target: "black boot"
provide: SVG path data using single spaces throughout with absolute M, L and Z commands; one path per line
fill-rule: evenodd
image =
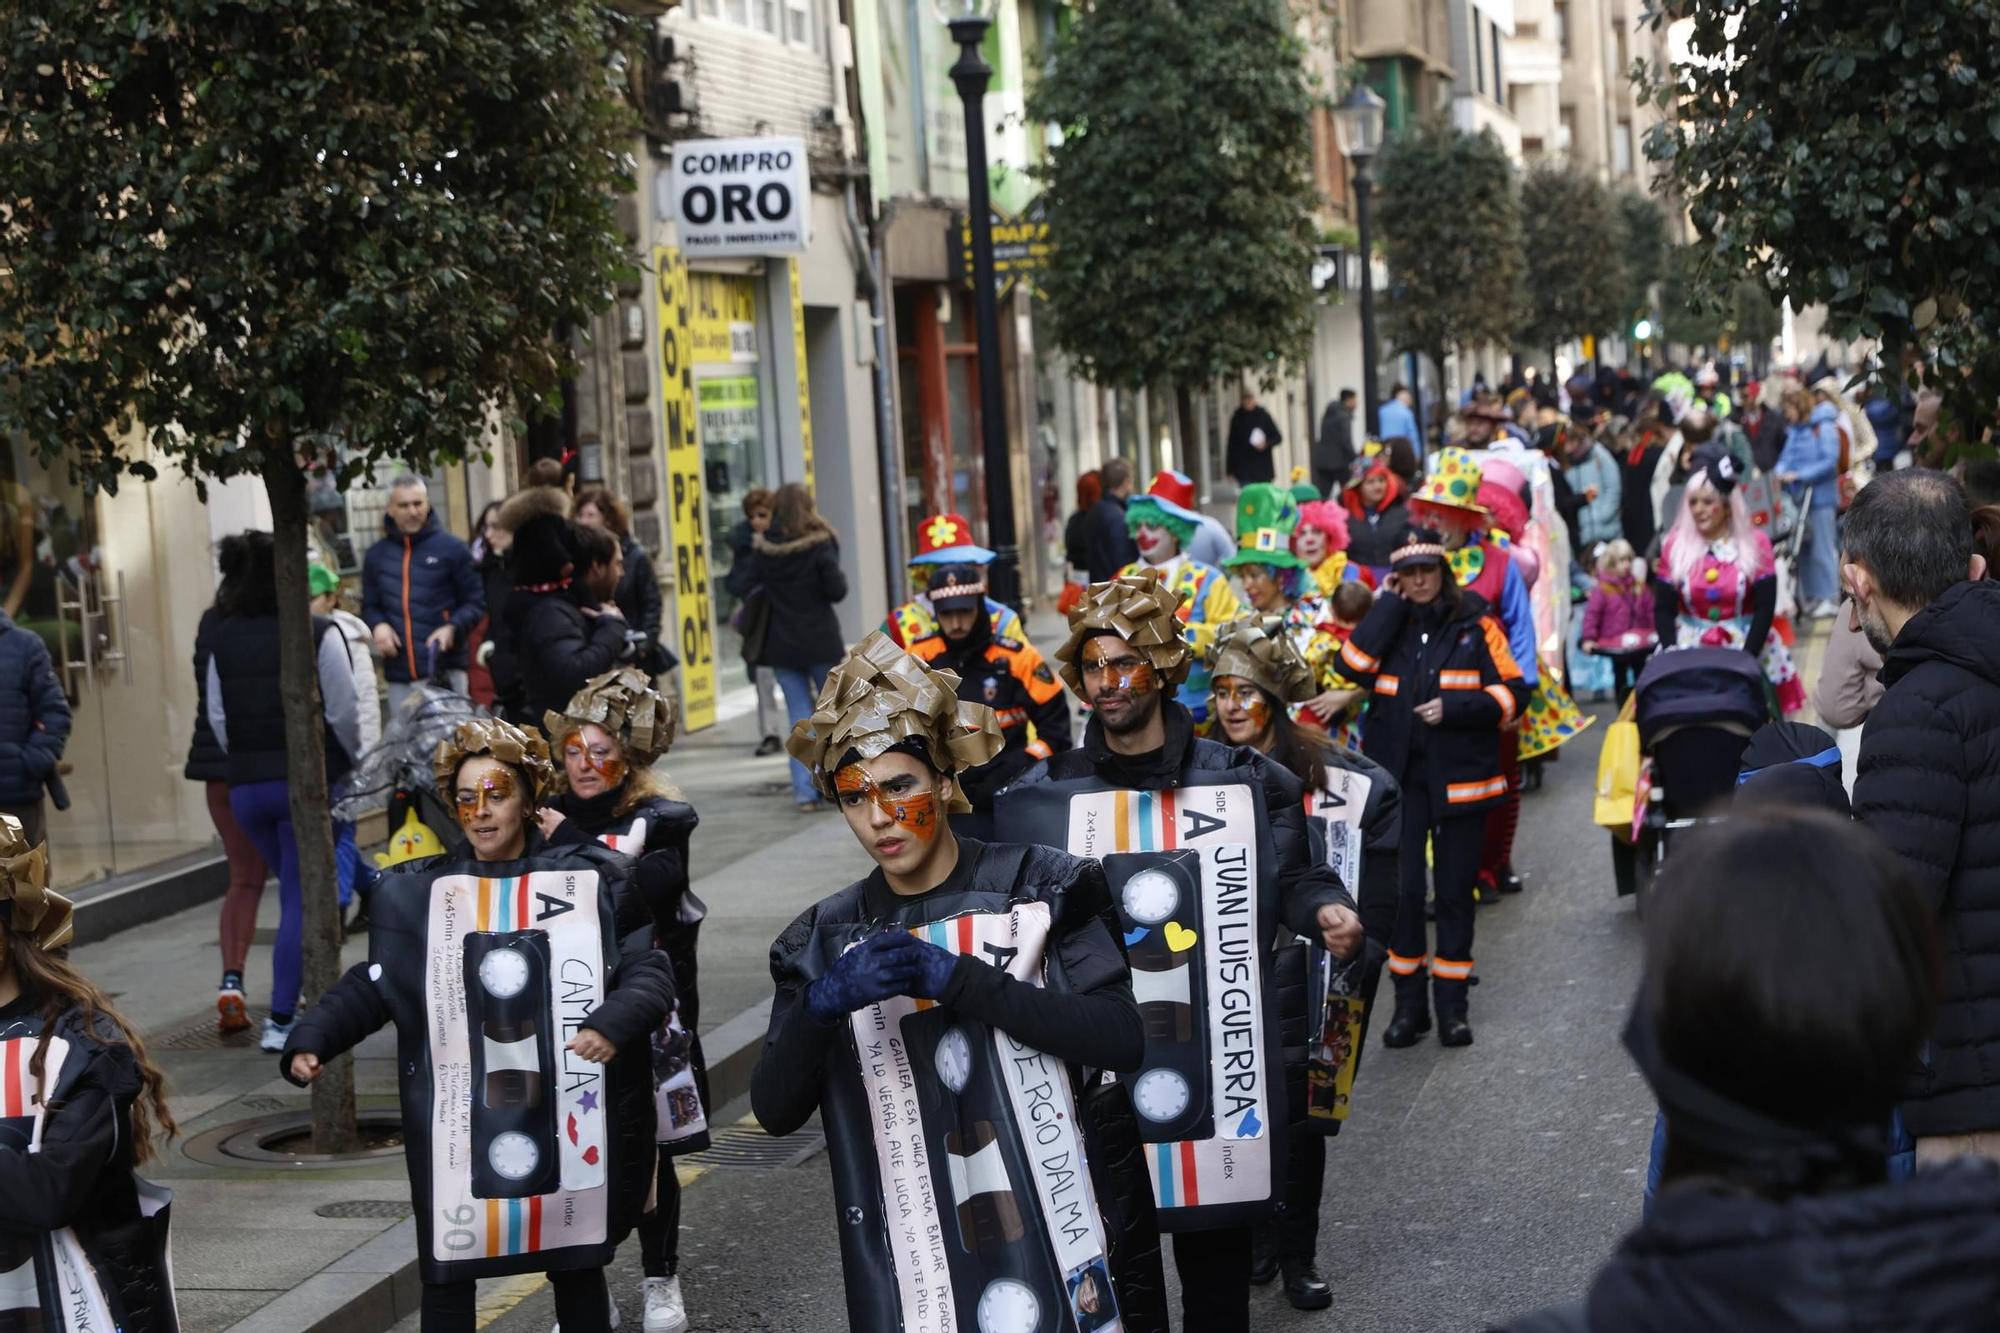
M 1461 1047 L 1471 1045 L 1473 1039 L 1468 1017 L 1468 981 L 1447 980 L 1440 978 L 1434 984 L 1439 1039 L 1442 1046 Z
M 1253 1227 L 1250 1281 L 1253 1285 L 1261 1286 L 1268 1285 L 1278 1276 L 1279 1263 L 1272 1245 L 1271 1226 L 1267 1223 Z
M 1510 864 L 1504 864 L 1500 867 L 1495 883 L 1501 893 L 1510 895 L 1522 892 L 1525 886 L 1522 879 Z
M 1422 1036 L 1430 1031 L 1432 1026 L 1428 996 L 1428 978 L 1422 970 L 1408 976 L 1394 976 L 1395 996 L 1395 1011 L 1383 1035 L 1383 1044 L 1390 1048 L 1404 1048 L 1415 1045 Z
M 1282 1264 L 1285 1296 L 1294 1308 L 1303 1311 L 1326 1309 L 1332 1304 L 1331 1288 L 1320 1276 L 1312 1262 L 1287 1260 Z

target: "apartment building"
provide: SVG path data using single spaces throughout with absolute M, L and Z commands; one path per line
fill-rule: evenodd
M 1630 76 L 1635 62 L 1660 58 L 1663 36 L 1645 26 L 1642 0 L 1513 0 L 1513 33 L 1503 45 L 1509 107 L 1519 128 L 1522 157 L 1561 157 L 1589 169 L 1606 181 L 1641 185 L 1650 178 L 1643 147 L 1645 132 L 1658 118 L 1658 110 L 1642 102 Z

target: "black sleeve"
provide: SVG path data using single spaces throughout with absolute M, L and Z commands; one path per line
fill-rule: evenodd
M 1355 895 L 1366 936 L 1386 946 L 1395 921 L 1400 885 L 1400 856 L 1401 794 L 1393 779 L 1384 772 L 1374 778 L 1370 794 L 1370 808 L 1364 813 L 1362 871 Z
M 622 608 L 635 628 L 641 628 L 654 642 L 659 639 L 663 622 L 663 598 L 651 558 L 644 548 L 635 543 L 628 556 L 634 566 L 628 573 L 634 607 Z
M 681 904 L 688 888 L 688 875 L 683 854 L 672 846 L 647 851 L 639 858 L 632 879 L 632 885 L 662 937 L 677 924 Z
M 72 1085 L 66 1099 L 51 1107 L 45 1118 L 40 1150 L 0 1149 L 0 1231 L 41 1235 L 71 1224 L 92 1201 L 100 1174 L 111 1164 L 121 1134 L 119 1108 L 100 1068 L 112 1058 L 101 1051 Z
M 364 961 L 351 967 L 318 1001 L 301 1013 L 279 1059 L 281 1076 L 303 1087 L 289 1072 L 293 1055 L 310 1052 L 324 1062 L 354 1047 L 387 1024 L 392 1017 L 386 1000 L 374 979 L 380 965 Z
M 1116 941 L 1099 917 L 1087 916 L 1056 945 L 1071 990 L 1059 991 L 1019 981 L 981 958 L 961 954 L 941 1001 L 1006 1033 L 1030 1047 L 1067 1062 L 1122 1072 L 1137 1069 L 1143 1056 L 1143 1027 L 1131 990 L 1126 963 Z
M 614 616 L 599 616 L 589 621 L 587 634 L 573 631 L 545 642 L 536 649 L 551 668 L 547 675 L 556 688 L 553 692 L 567 699 L 592 678 L 612 668 L 622 657 L 626 644 L 625 633 L 628 623 Z
M 581 1022 L 581 1028 L 595 1030 L 622 1052 L 635 1043 L 648 1040 L 654 1029 L 664 1022 L 672 1008 L 674 995 L 671 967 L 663 953 L 656 949 L 644 949 L 621 958 L 615 984 L 602 1002 Z
M 1673 647 L 1677 637 L 1677 622 L 1680 599 L 1678 590 L 1672 583 L 1653 577 L 1655 631 L 1660 645 L 1664 648 Z
M 806 1010 L 804 993 L 808 980 L 792 962 L 806 949 L 813 927 L 814 909 L 793 922 L 772 946 L 770 963 L 775 989 L 762 1053 L 753 1072 L 751 1093 L 753 1114 L 768 1134 L 779 1137 L 796 1131 L 818 1109 L 825 1063 L 835 1043 L 846 1040 L 846 1023 L 821 1024 Z
M 1743 647 L 1754 657 L 1760 655 L 1770 631 L 1775 612 L 1777 593 L 1777 581 L 1774 574 L 1757 579 L 1751 586 L 1751 624 Z
M 847 581 L 841 562 L 837 544 L 828 541 L 823 547 L 818 558 L 819 591 L 827 602 L 837 604 L 846 598 L 849 590 Z
M 1267 410 L 1260 407 L 1259 411 L 1267 437 L 1266 444 L 1268 449 L 1274 449 L 1283 443 L 1283 436 L 1275 420 Z

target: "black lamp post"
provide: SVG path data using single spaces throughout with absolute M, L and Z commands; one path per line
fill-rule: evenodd
M 991 25 L 994 0 L 952 0 L 937 7 L 961 53 L 950 73 L 964 106 L 968 186 L 968 216 L 971 237 L 988 544 L 997 555 L 987 572 L 988 594 L 995 601 L 1018 608 L 1020 603 L 1020 577 L 1000 353 L 1000 334 L 991 224 L 990 181 L 982 103 L 993 72 L 980 51 Z
M 1353 180 L 1360 261 L 1360 306 L 1364 360 L 1363 377 L 1364 429 L 1369 436 L 1379 432 L 1378 353 L 1375 328 L 1370 205 L 1373 185 L 1371 163 L 1383 140 L 1386 102 L 1364 83 L 1358 83 L 1334 111 L 1337 140 L 1343 155 L 1354 164 Z

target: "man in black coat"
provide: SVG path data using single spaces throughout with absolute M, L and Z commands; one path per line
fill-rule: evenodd
M 532 487 L 512 497 L 500 511 L 499 524 L 513 534 L 510 563 L 514 586 L 500 615 L 515 653 L 506 663 L 494 659 L 495 688 L 506 716 L 524 725 L 538 725 L 546 712 L 560 712 L 585 682 L 629 657 L 628 626 L 615 604 L 600 604 L 585 585 L 566 493 L 551 487 Z
M 1853 803 L 1856 816 L 1896 851 L 1935 909 L 1946 957 L 1945 990 L 1933 1037 L 1907 1087 L 1902 1113 L 1922 1163 L 1969 1152 L 2000 1159 L 2000 582 L 1986 580 L 1985 561 L 1974 552 L 1965 495 L 1958 482 L 1944 473 L 1914 468 L 1878 478 L 1859 492 L 1842 525 L 1843 571 L 1859 628 L 1883 657 L 1886 692 L 1868 719 L 1860 748 Z
M 1085 535 L 1086 568 L 1092 583 L 1107 581 L 1138 558 L 1137 546 L 1129 532 L 1125 516 L 1126 502 L 1133 488 L 1131 465 L 1123 458 L 1112 458 L 1099 468 L 1102 496 L 1088 512 Z
M 1227 435 L 1226 472 L 1241 485 L 1275 481 L 1273 452 L 1284 440 L 1274 419 L 1258 402 L 1254 390 L 1246 388 L 1243 392 L 1240 406 L 1232 416 Z
M 1311 455 L 1312 482 L 1324 498 L 1335 498 L 1348 481 L 1356 455 L 1353 439 L 1353 422 L 1357 396 L 1352 389 L 1342 389 L 1336 399 L 1328 405 L 1322 419 L 1318 438 L 1314 443 Z

